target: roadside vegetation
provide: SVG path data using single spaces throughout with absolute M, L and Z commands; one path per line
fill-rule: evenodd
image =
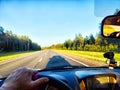
M 51 45 L 50 47 L 47 47 L 47 49 L 56 49 L 69 50 L 84 51 L 88 51 L 92 52 L 90 51 L 99 52 L 106 52 L 111 51 L 119 53 L 120 51 L 120 39 L 110 38 L 106 38 L 102 37 L 100 33 L 99 33 L 95 36 L 92 35 L 92 34 L 88 36 L 85 37 L 85 38 L 80 34 L 76 35 L 74 39 L 72 40 L 69 39 L 64 42 L 65 43 Z
M 61 52 L 67 54 L 69 54 L 73 56 L 76 56 L 87 59 L 92 60 L 100 61 L 105 62 L 106 60 L 107 59 L 103 57 L 104 52 L 94 52 L 86 51 L 82 51 L 68 50 L 56 50 L 57 52 Z M 115 59 L 116 61 L 120 61 L 120 54 L 116 53 L 115 54 Z
M 25 35 L 19 36 L 17 35 L 12 33 L 12 31 L 8 31 L 7 29 L 6 32 L 2 26 L 0 26 L 0 53 L 3 52 L 8 52 L 15 51 L 13 52 L 22 51 L 30 51 L 34 50 L 32 51 L 36 50 L 40 50 L 41 48 L 41 46 L 40 46 L 36 43 L 31 40 L 28 36 L 23 36 Z
M 32 52 L 25 51 L 23 51 L 25 52 L 12 52 L 0 53 L 0 61 L 5 60 L 13 59 L 16 58 L 27 55 L 35 52 L 31 51 Z

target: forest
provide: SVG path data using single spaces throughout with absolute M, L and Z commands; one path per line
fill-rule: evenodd
M 110 38 L 105 38 L 102 36 L 101 35 L 100 31 L 95 37 L 91 34 L 90 35 L 85 37 L 85 38 L 81 35 L 83 34 L 80 34 L 76 35 L 74 39 L 72 40 L 69 39 L 64 42 L 65 43 L 60 44 L 56 44 L 52 45 L 49 47 L 46 48 L 53 49 L 58 49 L 71 50 L 86 51 L 92 51 L 103 52 L 112 51 L 116 52 L 120 52 L 120 39 Z
M 0 26 L 0 52 L 4 52 L 19 51 L 26 51 L 37 50 L 41 50 L 41 46 L 40 46 L 36 43 L 31 40 L 28 36 L 23 36 L 25 35 L 19 36 L 17 35 L 12 33 L 12 31 L 8 31 L 7 29 L 6 32 L 2 26 Z

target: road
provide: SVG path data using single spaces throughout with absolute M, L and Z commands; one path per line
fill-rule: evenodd
M 8 75 L 9 73 L 17 68 L 25 66 L 28 67 L 36 69 L 41 69 L 46 68 L 47 63 L 48 63 L 50 58 L 57 55 L 64 57 L 66 61 L 73 65 L 85 66 L 89 66 L 88 65 L 79 61 L 75 60 L 75 59 L 61 53 L 56 52 L 51 50 L 43 50 L 45 51 L 40 51 L 27 55 L 20 57 L 15 58 L 10 60 L 2 61 L 0 63 L 0 75 L 3 76 Z

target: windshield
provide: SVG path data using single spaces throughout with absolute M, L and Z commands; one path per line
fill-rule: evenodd
M 107 39 L 101 36 L 101 23 L 104 17 L 115 14 L 120 10 L 120 0 L 9 0 L 11 1 L 5 0 L 1 0 L 0 3 L 0 75 L 4 76 L 9 74 L 10 72 L 19 67 L 26 66 L 35 69 L 39 69 L 63 67 L 70 66 L 93 67 L 106 66 L 106 59 L 103 54 L 106 52 L 114 52 L 114 60 L 118 62 L 120 61 L 120 48 L 119 39 Z

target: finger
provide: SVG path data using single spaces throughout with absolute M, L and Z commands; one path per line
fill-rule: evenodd
M 34 74 L 38 73 L 38 70 L 35 69 L 27 68 L 32 74 Z
M 43 78 L 40 78 L 34 81 L 32 81 L 32 85 L 33 87 L 37 87 L 41 85 L 42 84 L 46 83 L 50 80 L 49 79 L 45 77 L 41 77 Z

